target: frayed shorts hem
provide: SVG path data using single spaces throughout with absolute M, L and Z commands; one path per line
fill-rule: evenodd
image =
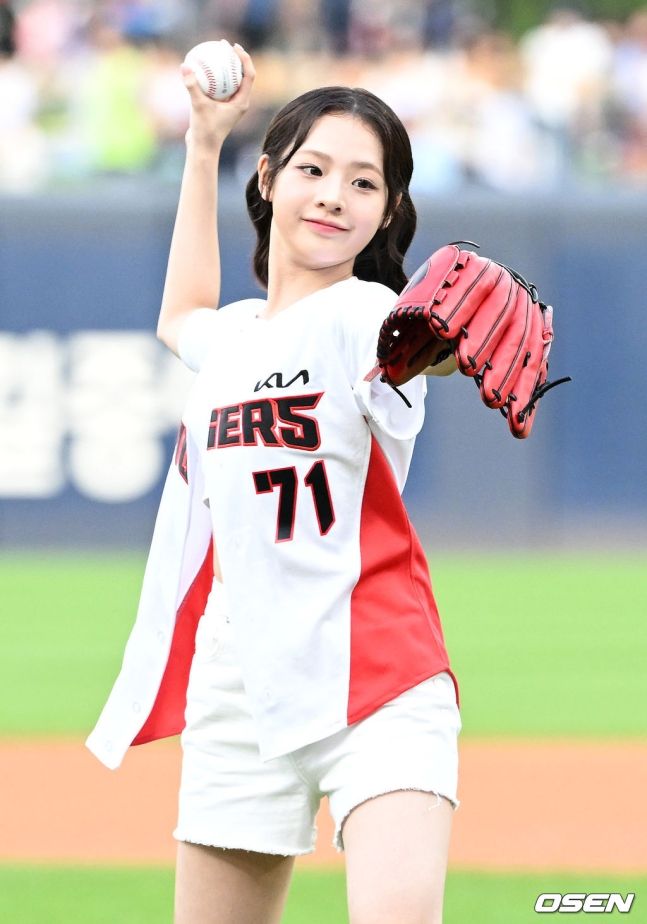
M 226 838 L 215 839 L 206 835 L 202 837 L 198 835 L 185 836 L 181 831 L 175 830 L 173 834 L 174 839 L 180 842 L 200 846 L 212 847 L 223 850 L 236 850 L 280 856 L 303 856 L 314 852 L 315 848 L 314 844 L 307 848 L 284 847 L 280 848 L 274 844 L 270 845 L 250 842 L 246 840 L 243 844 L 241 839 L 234 838 L 230 839 Z
M 339 854 L 344 851 L 342 832 L 343 826 L 352 812 L 361 805 L 383 795 L 396 792 L 409 791 L 423 792 L 435 795 L 437 800 L 436 804 L 431 808 L 435 808 L 440 804 L 440 800 L 444 799 L 449 802 L 455 812 L 458 808 L 461 802 L 454 797 L 446 794 L 437 788 L 427 784 L 397 785 L 385 787 L 373 792 L 369 795 L 363 795 L 352 803 L 348 808 L 343 810 L 335 827 L 332 845 Z

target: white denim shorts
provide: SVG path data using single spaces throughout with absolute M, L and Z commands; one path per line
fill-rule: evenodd
M 186 726 L 182 734 L 183 757 L 178 822 L 174 835 L 177 841 L 285 855 L 303 855 L 314 851 L 316 838 L 315 819 L 322 796 L 327 796 L 335 827 L 333 844 L 338 851 L 343 850 L 342 825 L 353 808 L 383 793 L 404 790 L 430 791 L 449 800 L 456 809 L 458 764 L 457 739 L 461 726 L 453 682 L 448 673 L 441 673 L 404 692 L 366 718 L 326 738 L 265 762 L 260 759 L 254 724 L 233 647 L 230 626 L 222 604 L 223 594 L 213 594 L 199 623 L 187 695 Z

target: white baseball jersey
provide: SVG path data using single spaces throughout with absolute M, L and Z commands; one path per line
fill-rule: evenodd
M 253 298 L 217 311 L 205 309 L 192 313 L 180 335 L 180 355 L 198 374 L 183 418 L 184 426 L 176 455 L 181 479 L 207 506 L 218 550 L 233 633 L 264 761 L 329 735 L 366 716 L 407 689 L 449 666 L 424 554 L 400 498 L 416 437 L 424 418 L 425 377 L 418 377 L 403 387 L 411 406 L 379 379 L 364 380 L 373 363 L 379 326 L 397 298 L 389 288 L 352 277 L 309 295 L 267 320 L 258 316 L 266 303 Z M 186 692 L 188 638 L 194 639 L 196 613 L 190 597 L 202 599 L 209 580 L 209 551 L 192 559 L 196 578 L 180 592 L 181 606 L 194 610 L 181 634 L 177 617 L 164 677 L 158 676 L 156 690 L 139 697 L 148 703 L 134 741 L 175 733 Z M 89 746 L 105 760 L 105 750 L 96 729 Z M 173 648 L 183 649 L 183 669 L 169 680 L 178 657 Z M 187 470 L 187 445 L 195 458 Z M 116 731 L 118 708 L 108 723 Z M 130 660 L 134 669 L 137 645 L 133 643 Z

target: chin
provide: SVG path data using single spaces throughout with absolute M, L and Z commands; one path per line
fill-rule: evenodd
M 345 255 L 331 256 L 330 253 L 326 254 L 314 254 L 311 250 L 306 254 L 296 260 L 303 268 L 315 271 L 323 271 L 350 264 L 351 268 L 354 263 L 354 256 L 349 257 Z

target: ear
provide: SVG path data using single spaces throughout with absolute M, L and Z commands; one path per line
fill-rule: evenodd
M 271 195 L 269 191 L 268 183 L 267 179 L 269 162 L 269 156 L 264 152 L 260 157 L 257 165 L 258 177 L 258 188 L 261 196 L 264 200 L 271 201 Z
M 386 229 L 390 224 L 392 220 L 394 212 L 398 209 L 402 200 L 402 193 L 399 193 L 397 197 L 396 196 L 396 201 L 392 210 L 385 218 L 382 223 L 381 229 Z

